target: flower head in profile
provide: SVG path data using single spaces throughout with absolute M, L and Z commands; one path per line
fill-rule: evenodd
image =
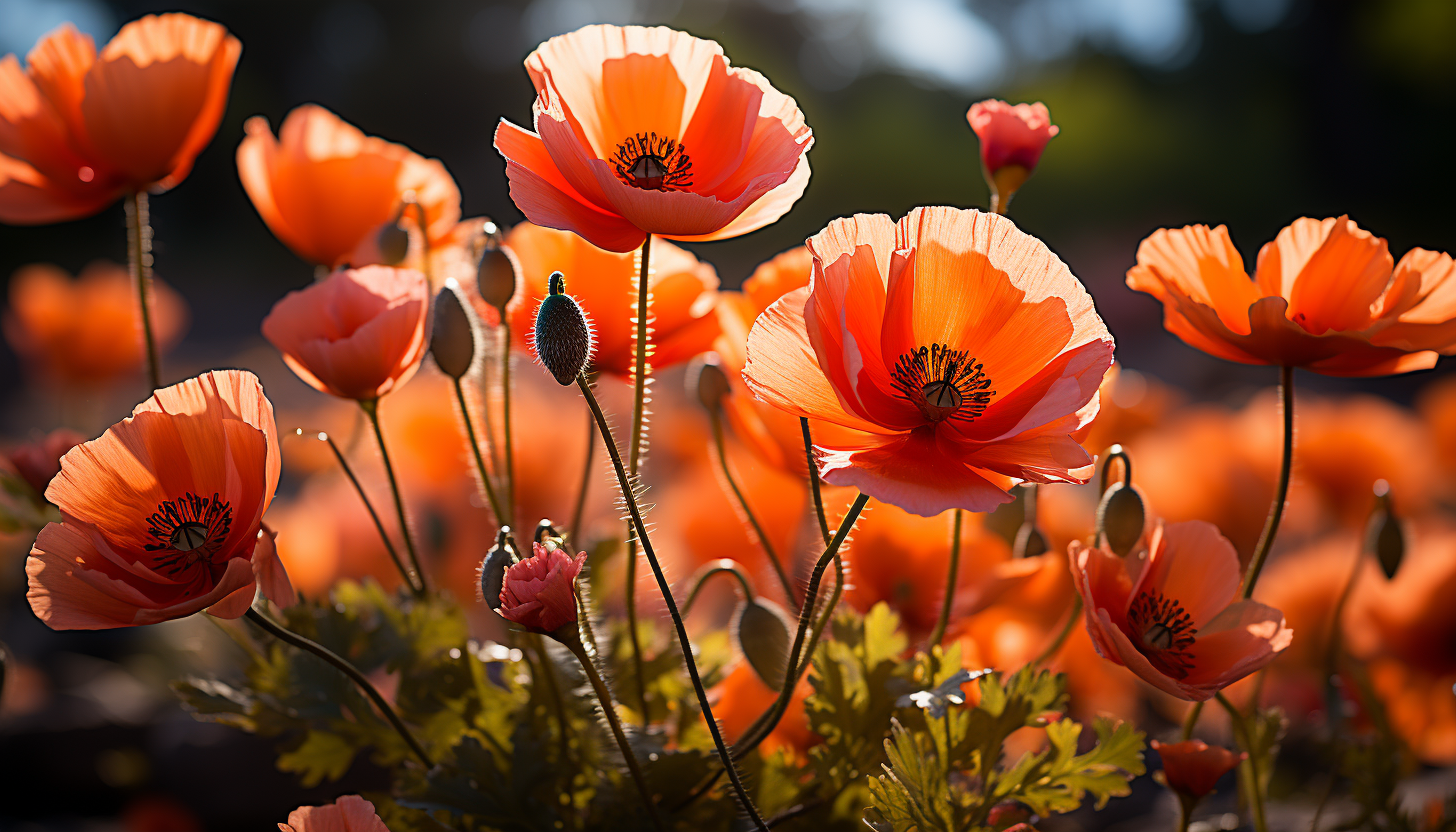
M 584 552 L 572 557 L 554 541 L 534 542 L 532 555 L 510 566 L 506 571 L 500 598 L 500 615 L 530 631 L 551 635 L 566 625 L 574 625 L 578 618 L 575 582 L 587 558 Z
M 1091 459 L 1072 436 L 1095 417 L 1098 386 L 1112 359 L 1113 341 L 1082 285 L 1048 248 L 1003 217 L 978 211 L 918 207 L 897 224 L 882 214 L 836 220 L 807 243 L 815 261 L 811 285 L 784 295 L 759 317 L 749 336 L 744 378 L 756 397 L 791 413 L 833 423 L 857 433 L 817 445 L 819 474 L 831 484 L 853 486 L 872 497 L 927 517 L 953 507 L 984 512 L 1011 499 L 1006 489 L 1015 481 L 1084 483 L 1091 474 Z
M 320 391 L 348 399 L 372 401 L 406 383 L 419 367 L 427 349 L 426 323 L 430 300 L 428 283 L 421 272 L 370 265 L 360 269 L 341 270 L 279 300 L 261 325 L 264 336 L 281 352 L 286 363 L 301 379 Z
M 1321 220 L 1300 218 L 1262 247 L 1251 279 L 1225 227 L 1192 226 L 1158 230 L 1139 245 L 1136 266 L 1127 273 L 1127 286 L 1155 297 L 1164 305 L 1164 327 L 1187 343 L 1214 356 L 1242 363 L 1296 367 L 1331 376 L 1378 376 L 1431 368 L 1440 354 L 1456 354 L 1456 265 L 1449 254 L 1415 248 L 1395 263 L 1385 242 L 1343 216 Z
M 246 136 L 237 149 L 238 174 L 251 201 L 271 231 L 303 260 L 328 267 L 370 265 L 387 261 L 376 245 L 381 228 L 398 222 L 401 227 L 419 232 L 419 213 L 414 207 L 404 211 L 406 198 L 422 209 L 426 225 L 422 231 L 431 246 L 439 247 L 449 240 L 460 217 L 460 196 L 457 186 L 441 162 L 418 155 L 406 147 L 366 134 L 317 104 L 299 106 L 288 114 L 275 138 L 265 117 L 255 116 L 245 123 Z
M 1011 105 L 1004 101 L 989 99 L 972 105 L 967 114 L 967 121 L 979 140 L 983 174 L 1002 207 L 1033 172 L 1047 143 L 1059 133 L 1059 127 L 1051 123 L 1047 107 L 1041 102 Z
M 1240 564 L 1233 546 L 1211 523 L 1194 521 L 1156 526 L 1147 549 L 1124 559 L 1107 550 L 1073 542 L 1069 549 L 1073 578 L 1085 604 L 1087 629 L 1101 656 L 1126 667 L 1146 682 L 1175 697 L 1191 701 L 1205 701 L 1234 682 L 1262 668 L 1290 644 L 1293 635 L 1279 610 L 1239 596 Z
M 1159 754 L 1163 766 L 1161 774 L 1165 785 L 1183 800 L 1195 802 L 1212 793 L 1218 780 L 1234 768 L 1246 757 L 1247 753 L 1236 753 L 1220 746 L 1210 746 L 1202 740 L 1190 740 L 1169 744 L 1153 740 L 1150 745 Z
M 535 224 L 575 232 L 601 248 L 622 253 L 641 246 L 649 233 L 681 240 L 727 239 L 774 223 L 802 195 L 810 175 L 806 154 L 813 136 L 795 102 L 754 71 L 731 66 L 718 44 L 663 27 L 592 25 L 542 43 L 524 62 L 538 95 L 533 107 L 535 133 L 502 120 L 494 144 L 506 160 L 511 196 L 518 208 Z
M 45 376 L 71 384 L 98 384 L 139 373 L 145 361 L 145 348 L 137 322 L 139 317 L 138 298 L 126 268 L 108 261 L 97 261 L 85 267 L 76 279 L 51 264 L 37 264 L 23 267 L 12 276 L 9 292 L 9 306 L 2 321 L 5 338 L 12 348 Z M 170 287 L 155 278 L 150 285 L 152 331 L 160 349 L 168 349 L 180 339 L 188 321 L 187 303 Z
M 38 535 L 27 563 L 28 599 L 35 614 L 53 629 L 103 629 L 155 623 L 185 616 L 204 609 L 219 617 L 236 618 L 247 612 L 260 585 L 265 596 L 285 606 L 293 601 L 293 592 L 262 519 L 275 493 L 280 473 L 280 456 L 272 406 L 253 373 L 234 370 L 214 371 L 159 391 L 97 439 L 75 447 L 62 458 L 60 473 L 51 481 L 45 496 L 61 510 L 62 522 L 48 524 Z
M 548 276 L 558 271 L 567 277 L 574 295 L 593 324 L 595 352 L 592 357 L 592 370 L 626 379 L 633 370 L 637 271 L 632 254 L 602 250 L 575 234 L 522 222 L 512 229 L 503 245 L 519 262 L 523 299 L 510 310 L 512 331 L 524 346 L 534 323 L 537 302 L 548 295 Z M 652 246 L 649 315 L 651 322 L 651 364 L 654 370 L 681 363 L 710 348 L 720 329 L 713 307 L 718 281 L 714 268 L 682 249 L 660 240 Z
M 31 225 L 58 222 L 93 215 L 130 192 L 168 190 L 187 176 L 197 155 L 211 140 L 222 117 L 241 44 L 219 24 L 178 13 L 146 16 L 125 25 L 98 54 L 92 39 L 68 23 L 42 38 L 27 56 L 24 70 L 13 54 L 0 59 L 0 222 Z
M 303 806 L 290 812 L 287 823 L 278 823 L 279 832 L 389 832 L 388 828 L 378 815 L 372 803 L 357 795 L 347 795 L 339 798 L 332 804 L 320 806 Z

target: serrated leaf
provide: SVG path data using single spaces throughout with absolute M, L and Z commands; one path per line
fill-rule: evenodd
M 298 748 L 280 755 L 276 764 L 280 770 L 299 774 L 302 784 L 307 788 L 312 788 L 324 780 L 337 780 L 347 772 L 355 757 L 355 748 L 337 734 L 311 730 Z
M 924 753 L 914 735 L 897 722 L 893 722 L 890 739 L 883 741 L 888 762 L 883 766 L 884 774 L 870 781 L 869 787 L 878 821 L 896 832 L 960 832 L 969 822 L 957 801 L 953 801 L 947 782 L 947 772 L 936 755 Z
M 1146 771 L 1143 761 L 1144 735 L 1130 724 L 1099 718 L 1093 727 L 1099 739 L 1097 745 L 1085 754 L 1077 755 L 1076 750 L 1083 726 L 1065 718 L 1046 727 L 1049 749 L 1035 754 L 1026 754 L 1012 769 L 996 779 L 995 793 L 1003 799 L 1013 799 L 1023 803 L 1034 813 L 1043 815 L 1068 812 L 1079 808 L 1088 793 L 1094 797 L 1096 808 L 1101 809 L 1111 797 L 1127 795 L 1130 791 L 1130 780 Z

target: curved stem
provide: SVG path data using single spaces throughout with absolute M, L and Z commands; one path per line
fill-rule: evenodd
M 1242 598 L 1250 598 L 1265 561 L 1272 547 L 1286 503 L 1292 468 L 1294 437 L 1293 367 L 1283 365 L 1280 369 L 1280 387 L 1283 422 L 1283 445 L 1280 471 L 1275 495 L 1263 530 L 1245 576 L 1242 591 Z
M 1248 755 L 1240 765 L 1239 779 L 1250 807 L 1254 832 L 1268 832 L 1258 763 L 1245 718 L 1232 703 L 1221 692 L 1215 695 L 1218 703 L 1228 712 L 1238 743 Z
M 1074 595 L 1073 603 L 1065 623 L 1055 639 L 1030 663 L 1030 667 L 1038 667 L 1051 661 L 1065 644 L 1082 614 L 1084 604 L 1081 594 Z
M 406 566 L 400 558 L 397 550 L 389 536 L 377 511 L 368 497 L 361 483 L 332 437 L 326 433 L 320 432 L 317 437 L 328 444 L 335 457 L 365 506 L 390 557 L 413 592 L 419 594 L 423 589 L 416 584 L 415 576 Z
M 633 411 L 628 452 L 629 487 L 635 487 L 644 437 L 647 377 L 651 370 L 647 360 L 648 355 L 649 327 L 651 233 L 644 240 L 639 255 L 633 383 Z M 625 592 L 624 606 L 641 714 L 644 727 L 648 722 L 644 662 L 638 631 L 636 601 L 637 549 L 635 528 L 629 522 L 626 539 L 626 558 L 624 574 Z
M 432 768 L 434 763 L 388 702 L 360 671 L 349 662 L 324 646 L 289 630 L 253 608 L 249 608 L 245 615 L 247 619 L 281 641 L 313 654 L 333 666 L 355 683 L 389 722 L 411 750 L 427 768 Z
M 681 608 L 682 615 L 687 616 L 700 593 L 709 579 L 716 575 L 725 573 L 733 575 L 739 583 L 746 599 L 753 599 L 755 595 L 751 583 L 738 562 L 725 558 L 712 562 L 712 566 L 702 569 L 695 575 L 691 589 Z
M 1204 707 L 1205 702 L 1195 702 L 1186 715 L 1181 727 L 1180 736 L 1180 741 L 1187 741 L 1191 739 L 1194 730 Z
M 758 746 L 777 725 L 786 711 L 799 680 L 809 665 L 814 645 L 810 643 L 806 651 L 806 637 L 824 572 L 830 562 L 837 559 L 839 550 L 869 498 L 861 492 L 853 502 L 826 550 L 815 564 L 801 608 L 797 630 L 785 670 L 785 679 L 774 704 L 764 719 L 755 723 L 735 745 L 735 756 L 739 758 Z
M 375 435 L 389 482 L 401 528 L 401 534 L 410 558 L 411 566 L 417 578 L 418 586 L 417 594 L 422 595 L 428 590 L 418 553 L 410 530 L 407 516 L 398 482 L 386 445 L 378 413 L 378 399 L 359 402 L 361 407 L 369 418 Z
M 154 334 L 151 313 L 150 295 L 152 278 L 152 244 L 153 234 L 149 221 L 149 197 L 145 191 L 136 191 L 128 197 L 125 204 L 128 226 L 128 254 L 129 270 L 138 294 L 141 324 L 145 346 L 150 384 L 153 390 L 161 388 L 159 355 Z
M 721 470 L 744 514 L 747 518 L 765 554 L 772 565 L 783 589 L 787 603 L 792 604 L 796 601 L 792 583 L 771 543 L 769 538 L 753 511 L 733 474 L 727 457 L 721 410 L 715 409 L 710 412 L 710 419 L 714 443 Z
M 611 435 L 610 428 L 584 374 L 577 376 L 578 385 L 590 406 L 613 464 L 632 522 L 676 629 L 682 655 L 706 722 L 721 760 L 727 770 L 739 803 L 759 830 L 768 830 L 761 815 L 751 799 L 734 764 L 720 727 L 713 716 L 710 703 L 693 655 L 691 644 L 681 615 L 666 578 L 651 546 L 640 511 L 632 492 L 632 485 Z
M 1342 617 L 1345 609 L 1354 590 L 1365 560 L 1365 553 L 1362 546 L 1357 552 L 1352 568 L 1332 613 L 1324 659 L 1323 674 L 1325 681 L 1326 712 L 1332 734 L 1337 727 L 1341 712 L 1338 694 L 1333 681 L 1338 668 L 1343 639 Z
M 452 379 L 457 402 L 460 408 L 466 432 L 466 437 L 471 449 L 483 490 L 499 525 L 509 525 L 491 481 L 489 472 L 479 446 L 477 436 L 463 390 L 460 378 Z
M 580 550 L 583 545 L 580 537 L 585 505 L 593 472 L 594 450 L 596 442 L 595 421 L 589 409 L 587 415 L 587 438 L 581 483 L 573 511 L 569 534 L 573 548 Z
M 503 453 L 505 464 L 505 490 L 504 507 L 507 513 L 506 518 L 501 520 L 502 525 L 514 525 L 516 505 L 516 481 L 514 463 L 514 452 L 512 435 L 511 378 L 511 332 L 509 318 L 503 315 L 500 324 L 503 340 L 501 360 L 502 366 L 501 372 L 503 437 Z
M 563 642 L 576 657 L 582 666 L 595 692 L 603 713 L 606 718 L 641 797 L 648 810 L 655 828 L 665 830 L 655 802 L 639 763 L 627 739 L 610 692 L 591 658 L 580 643 Z
M 823 543 L 827 547 L 831 538 L 831 531 L 828 523 L 823 500 L 820 481 L 817 471 L 813 450 L 813 443 L 809 421 L 807 417 L 799 417 L 806 455 L 807 474 L 810 484 L 812 496 Z
M 956 508 L 954 514 L 948 572 L 944 597 L 939 616 L 927 644 L 927 649 L 931 650 L 943 640 L 954 601 L 960 559 L 963 516 L 962 509 Z

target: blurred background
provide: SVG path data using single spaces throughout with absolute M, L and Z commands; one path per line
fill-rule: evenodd
M 533 91 L 520 62 L 540 40 L 594 22 L 666 24 L 721 43 L 734 64 L 756 68 L 797 100 L 814 132 L 813 176 L 804 199 L 777 224 L 739 239 L 688 247 L 715 266 L 725 288 L 736 287 L 762 261 L 803 241 L 834 217 L 865 210 L 899 216 L 915 205 L 986 206 L 988 197 L 965 111 L 974 100 L 1044 101 L 1061 130 L 1009 212 L 1018 225 L 1045 240 L 1088 286 L 1115 337 L 1122 365 L 1181 389 L 1181 398 L 1241 406 L 1274 381 L 1274 371 L 1211 359 L 1163 332 L 1158 303 L 1123 287 L 1139 241 L 1159 226 L 1226 223 L 1247 264 L 1283 225 L 1300 216 L 1349 215 L 1401 253 L 1414 246 L 1456 251 L 1456 5 L 1446 0 L 711 0 L 535 0 L 517 3 L 215 0 L 162 5 L 96 0 L 0 0 L 0 52 L 24 55 L 41 35 L 67 20 L 104 43 L 123 23 L 148 12 L 181 10 L 223 22 L 245 45 L 222 126 L 183 184 L 152 202 L 157 274 L 183 296 L 192 322 L 167 359 L 172 378 L 218 365 L 257 368 L 280 407 L 313 396 L 286 371 L 257 329 L 273 302 L 314 275 L 265 228 L 238 183 L 233 156 L 247 117 L 265 115 L 274 127 L 298 104 L 316 101 L 364 130 L 443 161 L 461 188 L 463 215 L 519 221 L 491 135 L 500 117 L 529 125 Z M 60 635 L 45 633 L 22 602 L 21 559 L 6 558 L 0 633 L 18 654 L 62 656 L 29 681 L 40 704 L 16 716 L 13 673 L 0 719 L 0 828 L 243 829 L 281 819 L 292 806 L 384 784 L 380 771 L 352 771 L 347 782 L 305 791 L 272 767 L 271 744 L 187 717 L 159 683 L 186 670 L 207 643 L 195 630 Z M 136 390 L 53 393 L 11 351 L 0 349 L 0 434 L 21 439 L 66 423 L 91 435 L 130 410 Z M 27 264 L 50 261 L 75 274 L 98 257 L 125 263 L 124 215 L 120 204 L 91 219 L 41 228 L 0 227 L 0 280 Z M 1367 391 L 1408 406 L 1438 370 L 1391 379 L 1343 380 L 1300 374 L 1301 389 L 1337 394 Z M 142 655 L 121 674 L 111 658 Z M 217 785 L 234 777 L 245 793 Z

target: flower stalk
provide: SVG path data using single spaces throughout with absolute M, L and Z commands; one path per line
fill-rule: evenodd
M 129 270 L 135 285 L 139 303 L 140 321 L 147 359 L 148 379 L 153 390 L 161 389 L 159 355 L 155 337 L 151 313 L 152 253 L 153 232 L 149 220 L 149 196 L 145 190 L 138 190 L 131 193 L 125 202 L 128 227 L 128 258 Z
M 1283 435 L 1283 442 L 1280 469 L 1276 490 L 1267 519 L 1244 579 L 1241 597 L 1250 598 L 1274 541 L 1286 505 L 1292 470 L 1294 435 L 1294 420 L 1293 367 L 1289 365 L 1280 366 L 1280 388 Z
M 643 444 L 646 440 L 644 426 L 647 397 L 646 389 L 647 377 L 651 370 L 648 360 L 650 330 L 649 326 L 651 233 L 644 238 L 639 254 L 639 263 L 633 377 L 633 415 L 630 436 L 627 471 L 630 482 L 623 487 L 626 493 L 636 484 Z M 637 613 L 635 593 L 637 565 L 635 528 L 630 523 L 627 531 L 624 588 L 625 613 L 637 685 L 637 695 L 644 724 L 647 720 L 644 662 L 637 625 Z
M 733 474 L 727 455 L 721 408 L 716 408 L 709 411 L 714 446 L 722 474 L 730 487 L 737 502 L 747 519 L 765 554 L 773 567 L 788 603 L 792 604 L 796 600 L 793 585 L 767 534 L 752 509 L 746 497 Z
M 807 471 L 814 506 L 823 544 L 827 547 L 831 539 L 831 531 L 828 523 L 823 500 L 821 486 L 813 451 L 813 443 L 810 425 L 807 417 L 800 417 L 800 424 L 804 442 Z
M 952 535 L 945 591 L 939 616 L 927 642 L 927 650 L 933 650 L 944 638 L 954 601 L 960 559 L 963 513 L 962 509 L 954 509 L 953 514 Z
M 460 407 L 467 438 L 477 470 L 481 485 L 492 511 L 500 525 L 509 525 L 506 515 L 494 487 L 486 464 L 482 454 L 460 378 L 453 378 L 452 381 L 457 403 Z
M 368 418 L 376 438 L 395 505 L 403 539 L 410 559 L 410 565 L 414 578 L 410 583 L 418 587 L 415 594 L 424 595 L 428 589 L 415 542 L 411 533 L 407 515 L 398 481 L 385 441 L 378 412 L 378 399 L 359 401 L 360 406 Z
M 348 461 L 332 437 L 324 432 L 319 432 L 316 437 L 328 445 L 345 474 L 360 497 L 391 559 L 410 588 L 417 595 L 423 593 L 423 588 L 416 583 L 417 575 L 410 570 L 401 559 L 398 552 L 386 530 L 378 513 Z M 303 429 L 298 429 L 296 434 L 303 436 Z

